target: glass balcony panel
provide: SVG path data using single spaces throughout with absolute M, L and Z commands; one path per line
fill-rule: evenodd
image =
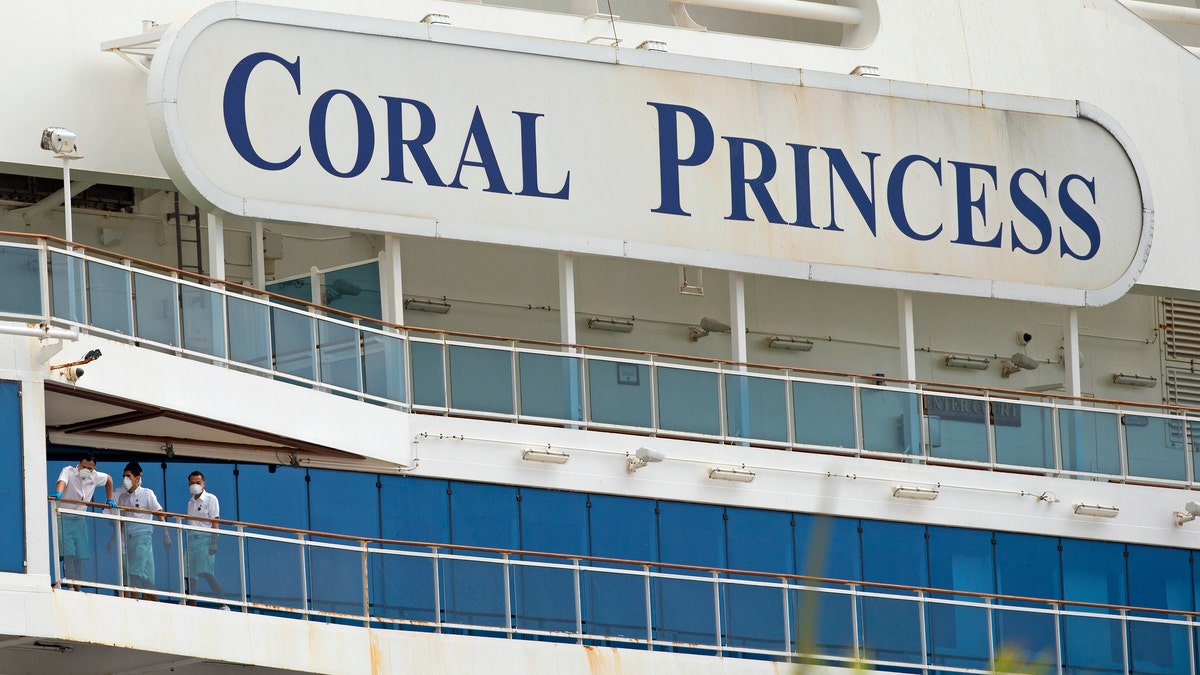
M 928 428 L 929 456 L 947 459 L 982 462 L 988 462 L 988 423 L 990 416 L 988 400 L 943 395 L 925 394 L 923 400 Z
M 38 249 L 33 249 L 8 246 L 0 246 L 0 279 L 5 280 L 0 286 L 0 313 L 22 315 L 39 316 L 43 314 L 41 307 L 41 275 Z
M 1187 481 L 1186 454 L 1183 423 L 1181 419 L 1146 415 L 1124 414 L 1121 418 L 1126 444 L 1128 474 L 1132 476 Z
M 654 639 L 659 640 L 705 646 L 718 644 L 718 637 L 716 598 L 713 587 L 715 582 L 709 574 L 694 579 L 660 578 L 651 578 L 651 591 L 654 603 Z M 670 570 L 670 574 L 680 574 L 679 570 Z
M 411 341 L 412 358 L 413 402 L 418 405 L 438 407 L 446 407 L 446 394 L 444 356 L 444 345 L 439 342 Z
M 720 435 L 720 399 L 718 389 L 718 377 L 716 373 L 660 366 L 655 369 L 658 382 L 658 393 L 659 429 L 713 435 Z
M 859 389 L 862 417 L 864 450 L 905 454 L 920 454 L 920 431 L 919 398 L 917 392 L 865 387 Z
M 240 363 L 268 370 L 271 366 L 270 317 L 267 305 L 232 296 L 227 298 L 228 329 L 229 333 L 229 358 Z
M 225 338 L 223 306 L 220 294 L 204 288 L 184 284 L 179 287 L 182 312 L 182 344 L 184 349 L 220 358 L 225 357 Z
M 158 521 L 135 518 L 121 522 L 120 546 L 122 546 L 123 584 L 140 592 L 153 594 L 159 591 L 183 592 L 183 585 L 179 577 L 178 553 L 181 549 L 180 530 L 161 525 Z M 169 544 L 164 538 L 169 538 Z
M 82 515 L 80 511 L 61 505 L 59 511 L 59 553 L 63 578 L 66 582 L 75 581 L 99 584 L 120 585 L 121 575 L 118 560 L 119 551 L 116 545 L 108 546 L 113 539 L 115 521 Z
M 995 439 L 997 464 L 1053 469 L 1055 464 L 1052 413 L 1053 409 L 1045 406 L 1031 405 L 1008 401 L 992 401 L 994 420 L 993 431 Z
M 123 267 L 117 267 L 89 260 L 86 265 L 88 277 L 87 294 L 90 311 L 90 325 L 99 328 L 126 335 L 132 335 L 131 296 L 129 270 Z
M 519 629 L 563 633 L 574 633 L 576 629 L 575 586 L 575 576 L 573 570 L 556 567 L 515 566 L 513 570 L 514 591 L 513 596 L 514 626 Z M 537 560 L 559 564 L 570 561 L 541 558 Z
M 846 448 L 856 448 L 854 389 L 848 385 L 803 381 L 792 381 L 793 413 L 796 444 Z
M 1092 410 L 1059 408 L 1060 441 L 1062 450 L 1063 470 L 1117 475 L 1121 474 L 1118 433 L 1119 416 L 1115 413 Z
M 725 378 L 725 408 L 727 423 L 727 435 L 732 437 L 787 442 L 787 415 L 786 384 L 784 380 L 726 373 Z
M 588 384 L 590 417 L 592 422 L 643 428 L 652 428 L 651 390 L 648 366 L 642 364 L 593 359 L 588 361 Z
M 779 651 L 788 651 L 788 627 L 783 605 L 784 593 L 781 586 L 776 587 L 755 585 L 725 584 L 722 589 L 724 617 L 723 630 L 726 647 Z M 766 581 L 763 577 L 755 581 Z
M 183 533 L 185 541 L 185 576 L 188 580 L 188 593 L 209 599 L 215 603 L 224 604 L 231 601 L 239 601 L 242 586 L 241 571 L 241 539 L 237 535 L 188 530 Z
M 51 302 L 53 306 L 53 315 L 57 318 L 81 324 L 87 322 L 86 279 L 83 260 L 57 251 L 50 251 L 50 264 Z
M 247 592 L 249 602 L 296 610 L 306 610 L 304 599 L 305 558 L 303 548 L 297 543 L 247 537 L 244 542 L 245 546 L 247 578 Z
M 584 633 L 599 637 L 618 637 L 645 640 L 648 634 L 646 610 L 647 606 L 645 578 L 639 575 L 631 574 L 619 574 L 596 567 L 581 567 L 581 587 L 584 611 Z
M 1020 669 L 1016 672 L 1052 672 L 1056 666 L 1056 615 L 1013 607 L 993 606 L 994 638 L 998 657 L 1005 659 L 1010 667 L 1005 670 Z
M 799 654 L 849 657 L 854 655 L 855 635 L 858 629 L 855 623 L 854 606 L 855 596 L 845 593 L 837 593 L 814 590 L 792 589 L 790 597 L 791 619 L 794 630 L 795 648 Z M 814 586 L 805 581 L 805 586 Z
M 315 349 L 313 329 L 313 317 L 280 307 L 270 307 L 271 323 L 272 352 L 276 371 L 305 380 L 311 381 L 315 379 Z
M 435 562 L 432 558 L 402 555 L 394 552 L 373 551 L 370 555 L 369 584 L 371 595 L 372 616 L 407 621 L 430 623 L 436 622 L 439 618 L 437 611 L 437 596 L 439 590 L 435 583 Z
M 470 560 L 441 559 L 442 601 L 446 623 L 503 628 L 507 625 L 505 602 L 505 567 L 499 559 L 487 562 Z
M 134 307 L 138 338 L 174 347 L 179 347 L 179 302 L 177 298 L 177 284 L 170 280 L 135 272 L 134 276 L 135 302 Z
M 1121 622 L 1112 618 L 1066 616 L 1062 617 L 1063 642 L 1063 672 L 1078 675 L 1104 673 L 1112 675 L 1120 675 L 1124 673 L 1123 638 L 1123 627 Z
M 990 639 L 987 608 L 983 606 L 949 605 L 932 603 L 927 606 L 927 628 L 930 646 L 930 661 L 933 665 L 987 671 L 989 667 Z M 959 600 L 969 600 L 965 596 Z
M 922 663 L 924 659 L 920 622 L 921 605 L 914 598 L 900 599 L 873 597 L 862 597 L 860 601 L 862 628 L 862 647 L 867 659 L 895 662 Z
M 520 352 L 518 356 L 520 391 L 521 415 L 527 416 L 576 421 L 582 421 L 582 366 L 580 357 L 539 353 Z
M 270 283 L 266 285 L 266 291 L 305 302 L 314 302 L 312 291 L 312 284 L 311 277 L 305 276 L 292 279 Z M 303 310 L 307 307 L 303 304 L 286 302 L 276 299 L 272 301 Z
M 398 402 L 406 402 L 404 358 L 405 340 L 400 337 L 365 331 L 362 333 L 363 345 L 363 357 L 364 389 L 365 393 Z
M 1179 625 L 1133 621 L 1129 625 L 1129 644 L 1131 672 L 1140 675 L 1190 675 L 1188 627 L 1184 625 Z M 1185 617 L 1169 617 L 1183 621 Z
M 377 260 L 358 265 L 329 271 L 324 274 L 324 305 L 353 314 L 378 319 L 382 319 L 379 264 Z
M 362 392 L 362 381 L 360 367 L 362 360 L 359 353 L 359 330 L 349 325 L 318 319 L 317 321 L 320 361 L 320 374 L 322 383 L 357 392 Z
M 514 414 L 512 367 L 512 353 L 506 350 L 454 345 L 449 347 L 450 395 L 450 407 L 454 409 L 505 414 Z
M 309 568 L 310 608 L 315 611 L 362 616 L 364 611 L 363 549 L 328 548 L 321 546 L 307 546 Z

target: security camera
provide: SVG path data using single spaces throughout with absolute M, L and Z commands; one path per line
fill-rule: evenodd
M 41 138 L 41 148 L 59 154 L 70 154 L 75 152 L 76 148 L 75 142 L 76 138 L 76 134 L 65 129 L 56 127 L 49 127 L 43 130 Z
M 69 382 L 77 382 L 84 374 L 84 368 L 76 366 L 65 369 L 64 376 Z
M 713 318 L 705 317 L 700 320 L 700 325 L 703 330 L 712 333 L 729 333 L 731 329 L 730 325 Z
M 1200 503 L 1194 502 L 1189 502 L 1185 504 L 1184 511 L 1178 511 L 1174 512 L 1175 521 L 1177 526 L 1181 526 L 1196 519 L 1200 514 Z
M 1185 511 L 1189 514 L 1195 516 L 1200 516 L 1200 503 L 1194 501 L 1186 503 L 1185 507 Z
M 1018 367 L 1023 370 L 1034 370 L 1040 365 L 1038 361 L 1030 357 L 1023 352 L 1013 353 L 1009 360 Z
M 661 462 L 666 458 L 665 454 L 659 451 L 644 447 L 640 447 L 634 452 L 633 456 L 627 456 L 627 472 L 633 473 L 651 463 Z
M 1017 332 L 1017 343 L 1022 346 L 1024 346 L 1031 342 L 1033 338 L 1032 334 L 1027 332 Z

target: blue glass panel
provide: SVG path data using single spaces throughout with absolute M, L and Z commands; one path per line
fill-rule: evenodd
M 365 393 L 398 402 L 405 402 L 405 381 L 404 358 L 405 341 L 399 337 L 370 332 L 363 332 L 363 359 L 364 389 Z
M 1192 611 L 1193 606 L 1191 553 L 1187 550 L 1135 545 L 1127 545 L 1127 562 L 1129 574 L 1129 603 L 1133 606 Z M 1130 626 L 1130 657 L 1133 672 L 1160 675 L 1189 672 L 1189 652 L 1188 629 L 1184 626 L 1133 621 Z M 1162 618 L 1162 615 L 1133 613 L 1134 617 L 1143 616 Z M 1184 616 L 1171 616 L 1172 619 L 1183 620 Z
M 864 450 L 909 454 L 920 454 L 920 431 L 919 400 L 916 392 L 866 388 L 859 388 L 862 417 Z
M 451 482 L 451 539 L 454 544 L 509 549 L 519 548 L 516 488 L 504 486 Z M 442 566 L 443 604 L 446 622 L 502 627 L 506 625 L 506 586 L 509 582 L 506 568 L 497 562 L 480 562 L 445 559 Z M 456 550 L 455 553 L 475 557 L 497 558 L 494 554 Z
M 706 644 L 716 644 L 717 638 L 715 596 L 711 574 L 664 568 L 663 572 L 675 575 L 694 575 L 701 577 L 696 581 L 652 579 L 655 617 L 655 638 L 675 642 Z M 724 567 L 726 563 L 725 527 L 723 517 L 724 509 L 718 506 L 661 501 L 659 505 L 659 550 L 661 562 L 708 567 Z
M 651 389 L 648 366 L 632 363 L 621 363 L 599 360 L 588 360 L 588 383 L 590 418 L 592 422 L 646 428 L 652 427 Z
M 659 428 L 667 430 L 715 435 L 720 434 L 720 401 L 718 389 L 718 378 L 716 373 L 658 366 L 655 370 L 658 382 L 658 396 Z
M 353 326 L 317 319 L 319 350 L 320 358 L 320 376 L 321 382 L 353 391 L 362 391 L 362 382 L 359 368 L 362 362 L 359 353 L 359 331 Z
M 311 529 L 315 531 L 376 538 L 381 536 L 378 478 L 374 474 L 309 469 L 309 485 Z M 311 607 L 315 610 L 359 615 L 363 614 L 363 552 L 313 548 L 310 551 L 310 569 L 309 580 Z M 337 539 L 315 539 L 345 546 L 355 546 L 356 542 Z
M 449 347 L 449 358 L 451 407 L 462 410 L 510 414 L 514 413 L 512 366 L 512 354 L 508 350 L 490 349 L 457 345 Z
M 1183 481 L 1187 480 L 1186 457 L 1183 423 L 1180 419 L 1126 414 L 1121 417 L 1126 440 L 1128 475 Z
M 858 520 L 796 514 L 794 529 L 797 573 L 814 577 L 850 580 L 862 580 L 861 543 Z M 795 618 L 795 639 L 799 650 L 804 653 L 817 653 L 847 656 L 853 654 L 854 637 L 857 630 L 853 609 L 854 600 L 852 596 L 840 593 L 811 591 L 794 591 L 791 600 L 792 613 Z M 803 586 L 843 590 L 847 587 L 842 584 L 822 584 L 804 580 Z
M 106 545 L 114 531 L 109 522 L 91 518 L 75 517 L 69 527 L 75 527 L 78 544 L 73 546 L 76 556 L 65 556 L 62 539 L 64 535 L 60 533 L 60 561 L 66 576 L 96 582 L 116 585 L 120 583 L 120 572 L 117 563 L 117 548 L 106 552 Z M 55 458 L 47 462 L 47 493 L 55 491 L 55 486 L 62 470 L 68 465 L 76 466 L 82 453 L 79 448 L 64 448 L 60 446 Z M 124 463 L 97 461 L 96 471 L 115 478 L 115 485 L 119 490 L 121 474 Z M 102 485 L 88 498 L 97 503 L 103 503 L 106 494 Z
M 164 508 L 172 513 L 187 514 L 187 505 L 192 496 L 188 490 L 188 475 L 194 471 L 200 471 L 205 481 L 205 491 L 216 497 L 218 502 L 218 517 L 227 520 L 236 520 L 238 512 L 236 482 L 233 464 L 209 463 L 198 464 L 193 461 L 177 461 L 167 463 L 163 493 L 165 497 Z M 241 584 L 240 539 L 232 535 L 218 536 L 216 553 L 213 559 L 213 579 L 201 577 L 199 583 L 188 592 L 226 601 L 240 601 Z M 189 546 L 198 543 L 199 539 L 194 537 L 187 542 Z
M 1118 438 L 1118 414 L 1088 410 L 1059 409 L 1060 440 L 1062 451 L 1063 470 L 1120 475 L 1121 471 Z
M 992 533 L 985 531 L 929 526 L 930 587 L 985 593 L 994 593 L 994 556 L 991 543 Z M 936 665 L 987 670 L 989 666 L 990 636 L 987 610 L 982 608 L 940 604 L 929 604 L 927 615 L 931 662 Z M 974 602 L 976 598 L 947 594 L 943 598 Z
M 787 413 L 786 384 L 784 380 L 742 375 L 725 374 L 725 410 L 728 422 L 727 435 L 740 438 L 768 440 L 782 442 L 787 442 Z
M 1127 604 L 1127 581 L 1124 545 L 1106 542 L 1068 539 L 1063 539 L 1062 544 L 1063 578 L 1064 599 L 1110 604 Z M 1066 616 L 1063 620 L 1064 670 L 1077 673 L 1101 671 L 1120 672 L 1123 668 L 1123 632 L 1121 623 L 1110 618 L 1094 618 Z M 1082 609 L 1086 611 L 1104 614 L 1105 610 Z
M 16 382 L 0 381 L 0 571 L 22 573 L 26 571 L 24 566 L 26 541 L 24 528 L 25 502 L 23 496 L 23 445 L 21 431 L 20 385 Z M 41 507 L 40 501 L 30 503 Z
M 726 644 L 730 646 L 785 651 L 790 647 L 787 642 L 788 627 L 796 625 L 794 617 L 785 616 L 782 580 L 756 576 L 737 576 L 736 578 L 755 582 L 778 583 L 779 587 L 729 585 L 724 588 L 724 629 Z M 728 507 L 727 512 L 728 561 L 725 566 L 731 569 L 769 572 L 794 573 L 794 552 L 791 518 L 789 513 Z
M 175 347 L 179 345 L 177 284 L 169 280 L 135 272 L 134 277 L 135 302 L 134 307 L 138 337 L 150 341 Z
M 132 335 L 131 298 L 129 270 L 88 260 L 86 264 L 88 277 L 87 293 L 90 310 L 90 325 L 126 335 Z
M 269 369 L 271 365 L 269 310 L 267 305 L 231 296 L 226 298 L 229 329 L 229 358 L 235 361 L 260 368 Z
M 587 498 L 585 494 L 523 488 L 520 492 L 521 550 L 581 555 L 586 555 L 588 550 L 587 525 Z M 514 570 L 514 609 L 517 628 L 574 633 L 576 629 L 575 577 L 571 569 L 521 567 Z M 571 560 L 522 555 L 522 560 L 532 560 L 570 566 Z
M 384 539 L 440 543 L 450 541 L 448 482 L 441 480 L 388 476 L 380 476 L 381 526 Z M 370 587 L 374 616 L 434 623 L 440 618 L 435 612 L 438 588 L 435 584 L 435 561 L 429 558 L 379 554 L 372 557 Z M 390 545 L 386 548 L 429 552 L 428 548 L 414 548 Z
M 924 526 L 911 524 L 876 521 L 863 521 L 861 525 L 863 548 L 862 556 L 864 579 L 868 581 L 925 587 L 929 585 L 929 568 Z M 870 658 L 908 662 L 920 662 L 924 656 L 920 632 L 920 606 L 911 599 L 912 594 L 895 591 L 895 595 L 909 595 L 909 599 L 895 599 L 865 598 L 861 599 L 863 643 Z
M 283 466 L 277 468 L 254 464 L 240 464 L 237 469 L 238 507 L 238 520 L 299 529 L 309 529 L 306 471 Z M 303 605 L 304 585 L 304 561 L 301 548 L 297 544 L 249 538 L 245 541 L 246 555 L 247 590 L 250 601 L 300 609 Z M 279 534 L 259 532 L 276 538 Z
M 411 341 L 412 362 L 411 366 L 414 397 L 414 404 L 441 407 L 446 407 L 446 387 L 444 375 L 444 357 L 443 344 L 417 341 Z
M 78 323 L 86 323 L 87 317 L 85 296 L 86 280 L 83 260 L 78 258 L 54 251 L 50 252 L 51 277 L 51 300 L 54 317 Z
M 307 276 L 304 277 L 266 284 L 266 290 L 273 293 L 298 300 L 308 303 L 313 302 L 312 285 L 311 278 Z M 306 307 L 305 305 L 288 303 L 281 303 L 291 306 L 302 309 Z
M 856 448 L 854 390 L 848 386 L 795 380 L 792 384 L 793 398 L 793 413 L 795 429 L 795 440 L 796 444 L 848 448 Z
M 527 416 L 576 421 L 582 421 L 582 365 L 579 358 L 574 356 L 522 352 L 518 356 L 520 379 L 520 392 L 521 414 Z
M 41 287 L 38 250 L 5 246 L 0 246 L 0 279 L 5 280 L 0 286 L 0 313 L 41 316 Z
M 361 316 L 377 319 L 382 319 L 379 265 L 377 260 L 360 265 L 329 271 L 324 274 L 324 305 Z
M 990 417 L 988 402 L 983 400 L 941 395 L 925 394 L 923 399 L 929 432 L 930 457 L 981 462 L 988 462 L 988 421 Z
M 654 501 L 623 497 L 590 495 L 590 516 L 591 556 L 653 562 L 658 556 L 658 528 Z M 647 637 L 646 597 L 645 582 L 641 576 L 588 572 L 584 578 L 585 631 L 597 635 L 619 636 L 643 639 Z
M 182 342 L 185 349 L 220 358 L 225 357 L 225 336 L 222 297 L 214 291 L 190 285 L 180 285 L 180 294 L 182 313 Z
M 996 453 L 996 461 L 1001 464 L 1045 468 L 1054 468 L 1055 464 L 1052 413 L 1052 408 L 1008 402 L 1001 404 L 997 402 L 994 406 L 1004 405 L 1009 414 L 1005 415 L 1012 423 L 994 425 Z
M 274 364 L 277 372 L 308 380 L 315 380 L 315 349 L 313 329 L 313 320 L 311 316 L 273 305 L 270 310 L 272 323 L 271 330 Z

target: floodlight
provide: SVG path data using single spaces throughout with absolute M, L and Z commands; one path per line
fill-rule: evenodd
M 411 298 L 403 302 L 404 309 L 439 314 L 445 314 L 450 311 L 451 305 L 444 301 L 426 300 Z
M 747 483 L 752 482 L 757 475 L 753 472 L 743 468 L 739 469 L 711 468 L 708 473 L 709 479 Z
M 920 500 L 936 500 L 940 493 L 938 489 L 934 488 L 911 486 L 897 485 L 893 486 L 892 493 L 894 497 L 900 498 Z
M 1130 374 L 1117 373 L 1112 376 L 1112 382 L 1115 384 L 1138 387 L 1152 387 L 1156 386 L 1158 381 L 1155 377 Z
M 1075 514 L 1109 518 L 1115 518 L 1119 513 L 1119 508 L 1114 506 L 1110 506 L 1094 504 L 1087 504 L 1079 503 L 1074 505 L 1073 510 Z
M 556 464 L 565 464 L 571 456 L 567 453 L 545 449 L 525 449 L 522 454 L 522 460 Z
M 589 329 L 611 332 L 624 333 L 631 333 L 635 324 L 632 319 L 612 319 L 606 318 L 592 317 L 587 320 L 587 325 Z
M 788 337 L 774 336 L 769 338 L 767 344 L 768 348 L 777 349 L 808 352 L 813 348 L 813 342 L 810 340 Z
M 949 367 L 978 370 L 985 370 L 990 366 L 990 359 L 964 356 L 949 355 L 945 357 L 944 365 Z

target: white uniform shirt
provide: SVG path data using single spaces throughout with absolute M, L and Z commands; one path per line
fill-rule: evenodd
M 189 516 L 197 516 L 216 519 L 220 517 L 219 510 L 219 502 L 217 497 L 211 493 L 204 491 L 198 496 L 192 496 L 187 501 L 187 512 Z M 214 524 L 208 521 L 188 519 L 187 523 L 190 525 L 212 528 Z
M 122 508 L 130 507 L 155 511 L 163 510 L 153 491 L 147 488 L 140 486 L 130 492 L 126 491 L 122 488 L 115 495 L 118 506 Z M 126 530 L 131 534 L 151 531 L 151 526 L 129 523 Z M 153 519 L 154 515 L 150 513 L 133 512 L 124 515 L 134 518 L 149 520 Z
M 90 477 L 85 479 L 80 476 L 78 466 L 66 466 L 61 470 L 58 480 L 64 482 L 65 486 L 62 492 L 62 499 L 76 501 L 93 501 L 93 494 L 96 489 L 104 487 L 110 479 L 108 475 L 99 471 L 93 471 Z M 85 506 L 81 504 L 62 504 L 60 508 L 75 510 L 86 510 Z

